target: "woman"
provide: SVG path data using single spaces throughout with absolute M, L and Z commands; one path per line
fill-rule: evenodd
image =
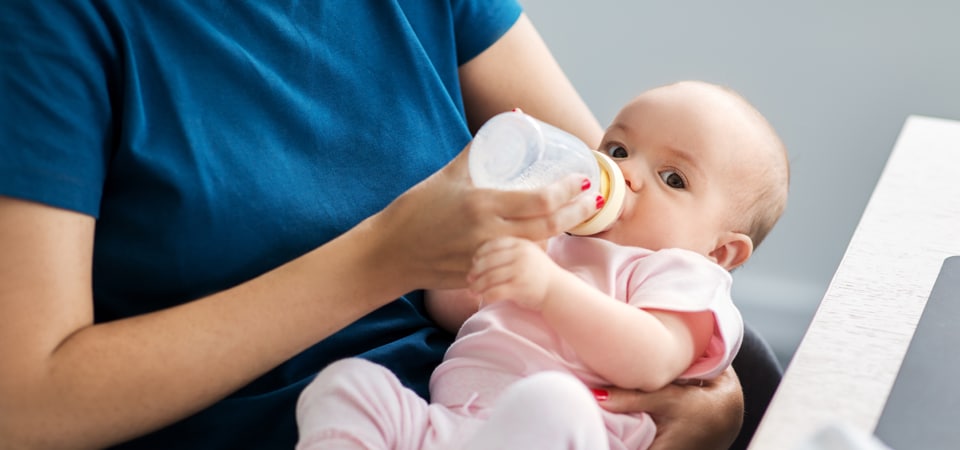
M 570 180 L 530 193 L 483 193 L 470 186 L 461 152 L 478 126 L 497 112 L 519 107 L 596 144 L 602 129 L 576 93 L 515 1 L 389 2 L 104 2 L 94 3 L 5 2 L 0 5 L 0 97 L 0 298 L 0 356 L 0 441 L 14 447 L 66 447 L 291 448 L 296 439 L 293 402 L 314 373 L 336 358 L 359 355 L 391 367 L 405 383 L 421 391 L 450 338 L 425 317 L 420 289 L 463 286 L 471 254 L 482 241 L 505 234 L 540 240 L 581 220 L 595 205 L 579 197 L 579 180 Z M 685 399 L 616 391 L 604 405 L 612 409 L 652 411 L 662 430 L 656 446 L 723 448 L 733 439 L 741 419 L 742 399 L 736 378 L 730 370 L 712 388 L 681 388 Z

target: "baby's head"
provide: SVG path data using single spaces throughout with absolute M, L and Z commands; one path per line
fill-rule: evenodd
M 620 111 L 606 132 L 599 150 L 612 158 L 622 169 L 628 188 L 621 217 L 611 228 L 596 236 L 625 245 L 639 246 L 655 250 L 666 248 L 683 248 L 701 253 L 731 271 L 744 263 L 773 227 L 785 209 L 789 179 L 789 170 L 785 147 L 768 121 L 741 96 L 724 87 L 697 81 L 684 81 L 643 92 Z

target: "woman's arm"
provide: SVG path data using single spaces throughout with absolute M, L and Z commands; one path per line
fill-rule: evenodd
M 580 179 L 570 179 L 534 192 L 496 192 L 476 190 L 469 185 L 464 151 L 454 161 L 392 202 L 388 207 L 332 241 L 280 267 L 233 288 L 165 310 L 106 323 L 93 323 L 92 261 L 95 220 L 88 216 L 31 202 L 0 197 L 0 351 L 0 436 L 13 447 L 49 446 L 103 447 L 162 427 L 205 408 L 299 352 L 405 292 L 421 288 L 455 288 L 464 286 L 471 256 L 480 243 L 497 236 L 516 235 L 540 240 L 578 223 L 594 211 L 593 200 L 580 195 Z M 525 41 L 532 29 L 523 20 L 492 48 L 461 68 L 469 112 L 475 125 L 498 109 L 522 106 L 539 113 L 552 113 L 551 93 L 530 93 L 530 98 L 516 104 L 516 95 L 490 96 L 485 78 L 491 67 L 505 67 L 510 47 L 529 45 Z M 545 56 L 537 41 L 532 43 L 531 54 Z M 511 85 L 513 92 L 524 92 L 529 84 Z M 573 114 L 567 124 L 580 124 L 581 114 Z M 485 104 L 475 98 L 502 99 Z M 50 423 L 58 424 L 56 433 L 50 433 Z M 564 78 L 559 78 L 559 91 L 562 95 Z
M 474 133 L 486 120 L 498 113 L 518 108 L 537 118 L 574 134 L 593 148 L 599 145 L 603 134 L 602 127 L 579 95 L 526 15 L 521 15 L 516 24 L 496 43 L 460 68 L 461 88 L 469 124 Z
M 93 325 L 91 266 L 95 221 L 89 216 L 10 198 L 0 198 L 0 287 L 0 352 L 5 360 L 0 369 L 0 434 L 12 447 L 52 446 L 101 447 L 163 426 L 199 410 L 230 393 L 286 359 L 409 288 L 397 278 L 394 268 L 379 262 L 373 251 L 376 234 L 362 227 L 312 253 L 245 284 L 198 301 L 143 316 Z M 363 283 L 359 274 L 385 278 L 383 283 Z M 354 299 L 351 303 L 337 300 L 338 296 Z M 49 424 L 56 424 L 56 432 L 50 432 Z
M 0 434 L 12 447 L 102 447 L 163 427 L 206 407 L 318 341 L 400 295 L 418 288 L 463 287 L 471 256 L 480 243 L 498 235 L 527 235 L 542 239 L 587 218 L 593 207 L 591 199 L 580 199 L 580 180 L 570 179 L 534 192 L 485 192 L 472 188 L 467 180 L 464 152 L 444 169 L 404 193 L 388 207 L 332 241 L 288 263 L 236 287 L 165 310 L 106 323 L 94 324 L 91 272 L 95 221 L 89 216 L 29 202 L 0 197 L 0 356 Z M 50 433 L 50 423 L 58 424 L 56 433 Z

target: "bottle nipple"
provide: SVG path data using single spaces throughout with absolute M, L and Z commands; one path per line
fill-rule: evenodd
M 598 163 L 601 172 L 600 181 L 600 194 L 605 200 L 604 206 L 591 217 L 569 231 L 570 234 L 585 236 L 596 234 L 609 228 L 618 219 L 621 214 L 626 192 L 626 186 L 624 177 L 618 165 L 606 155 L 597 151 L 593 151 Z

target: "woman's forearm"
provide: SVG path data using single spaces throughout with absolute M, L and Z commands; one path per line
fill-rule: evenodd
M 81 241 L 92 238 L 92 219 L 35 205 L 9 207 L 10 200 L 4 200 L 0 236 L 6 255 L 0 257 L 0 302 L 5 322 L 0 333 L 0 352 L 5 360 L 0 371 L 0 437 L 13 447 L 92 448 L 106 446 L 170 424 L 214 403 L 290 357 L 411 288 L 377 248 L 379 237 L 363 225 L 298 259 L 231 289 L 160 312 L 93 325 L 89 281 L 89 263 L 70 268 L 57 261 L 82 262 L 84 254 L 64 255 L 72 251 L 89 254 L 90 244 L 57 246 L 62 236 L 74 234 Z M 61 273 L 60 286 L 50 287 L 50 273 Z
M 234 288 L 155 313 L 94 325 L 91 272 L 95 221 L 91 217 L 43 205 L 0 197 L 0 351 L 0 435 L 20 447 L 43 446 L 100 447 L 162 427 L 208 406 L 316 342 L 401 295 L 415 289 L 464 288 L 472 256 L 480 244 L 495 236 L 524 235 L 539 240 L 585 219 L 591 206 L 574 178 L 530 192 L 489 192 L 473 189 L 467 181 L 465 151 L 447 166 L 405 192 L 386 208 L 322 247 Z M 51 423 L 56 424 L 57 433 L 50 433 Z

